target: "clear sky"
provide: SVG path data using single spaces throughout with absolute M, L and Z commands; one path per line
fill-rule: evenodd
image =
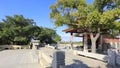
M 46 27 L 51 28 L 52 28 L 53 30 L 54 26 L 51 21 L 49 17 L 50 9 L 49 10 L 50 5 L 54 4 L 56 1 L 57 0 L 0 0 L 0 21 L 5 18 L 6 15 L 13 16 L 14 14 L 23 15 L 24 17 L 34 19 L 34 20 L 38 26 Z M 56 29 L 57 33 L 62 37 L 62 41 L 69 41 L 69 34 L 63 33 L 62 30 L 68 27 L 62 26 L 64 27 L 60 27 Z M 74 41 L 79 41 L 82 39 L 80 38 L 74 38 Z M 87 0 L 87 3 L 90 3 L 94 0 Z

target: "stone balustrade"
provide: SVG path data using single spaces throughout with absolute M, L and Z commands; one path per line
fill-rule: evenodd
M 22 46 L 18 45 L 1 45 L 0 47 L 4 49 L 22 49 Z
M 51 68 L 52 58 L 51 57 L 46 55 L 47 54 L 41 53 L 40 64 L 42 68 Z
M 21 49 L 22 47 L 18 45 L 12 45 L 12 48 L 15 49 Z
M 96 53 L 92 53 L 80 51 L 74 50 L 74 54 L 77 55 L 81 55 L 92 58 L 99 60 L 104 61 L 106 62 L 108 57 L 107 55 L 98 54 Z
M 52 62 L 53 58 L 52 53 L 53 55 L 53 51 L 50 50 L 49 52 L 45 52 L 47 51 L 43 49 L 44 50 L 40 50 L 39 52 L 40 60 L 40 64 L 42 67 L 43 68 L 51 68 L 52 66 Z M 50 47 L 50 49 L 51 49 L 51 48 Z
M 49 44 L 45 46 L 47 47 L 46 48 L 56 49 L 55 48 L 54 46 L 50 46 Z

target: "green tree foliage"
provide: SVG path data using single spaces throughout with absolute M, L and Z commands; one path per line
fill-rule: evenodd
M 28 43 L 28 38 L 29 40 L 27 33 L 28 29 L 34 25 L 36 23 L 31 19 L 26 19 L 21 15 L 14 15 L 13 17 L 9 16 L 6 16 L 6 19 L 2 19 L 4 20 L 0 23 L 3 24 L 2 30 L 0 32 L 0 37 L 1 35 L 0 39 L 2 40 L 3 38 L 3 41 L 1 41 L 2 43 L 11 44 L 23 44 L 21 43 L 26 44 Z
M 96 45 L 95 43 L 98 38 L 101 32 L 102 33 L 105 29 L 106 31 L 106 32 L 115 36 L 116 33 L 117 35 L 120 29 L 120 0 L 93 0 L 95 1 L 91 4 L 87 4 L 86 0 L 56 0 L 58 1 L 54 4 L 50 6 L 51 11 L 50 16 L 50 17 L 53 21 L 53 22 L 57 28 L 58 27 L 65 25 L 68 25 L 68 27 L 73 27 L 75 30 L 76 28 L 81 30 L 86 33 L 90 33 L 91 38 L 92 42 L 92 46 L 94 46 L 94 47 L 91 48 L 97 48 L 94 45 Z M 93 35 L 96 35 L 96 37 L 93 37 Z
M 61 41 L 61 37 L 57 34 L 56 35 L 56 31 L 52 29 L 39 27 L 33 27 L 33 30 L 30 31 L 35 32 L 33 34 L 34 38 L 38 39 L 42 42 L 40 43 L 58 43 L 56 42 Z
M 56 0 L 58 1 L 54 4 L 50 6 L 51 10 L 50 17 L 53 21 L 53 22 L 56 26 L 57 27 L 61 26 L 66 25 L 74 27 L 74 26 L 79 25 L 76 27 L 83 27 L 83 29 L 90 29 L 89 32 L 98 32 L 98 26 L 101 30 L 104 26 L 104 29 L 111 29 L 112 27 L 112 30 L 115 26 L 113 22 L 120 18 L 120 9 L 117 7 L 120 6 L 119 0 L 94 0 L 94 3 L 92 4 L 88 4 L 87 5 L 86 0 Z
M 34 23 L 33 19 L 24 18 L 22 15 L 14 15 L 13 17 L 11 16 L 6 16 L 5 20 L 4 18 L 2 22 L 0 22 L 0 44 L 13 44 L 24 45 L 29 43 L 31 39 L 31 38 L 35 37 L 33 38 L 38 39 L 41 41 L 42 44 L 42 42 L 47 43 L 51 43 L 56 42 L 58 41 L 54 40 L 58 35 L 56 34 L 55 30 L 41 27 L 35 25 L 35 21 Z M 46 41 L 48 38 L 49 40 L 46 42 Z

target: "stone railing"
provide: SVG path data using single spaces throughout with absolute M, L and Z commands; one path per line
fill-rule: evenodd
M 12 49 L 12 46 L 10 45 L 0 45 L 0 48 L 5 49 Z
M 103 61 L 108 63 L 108 65 L 113 67 L 114 68 L 118 67 L 119 65 L 120 67 L 120 52 L 118 50 L 114 49 L 108 49 L 108 55 L 105 55 L 93 53 L 86 52 L 74 50 L 74 54 L 77 55 L 81 55 L 87 57 L 92 58 Z
M 40 61 L 39 61 L 42 68 L 51 68 L 52 58 L 53 60 L 53 58 L 49 56 L 44 53 L 41 53 L 40 56 Z
M 116 60 L 115 60 L 117 65 L 119 65 L 120 67 L 120 53 L 117 53 L 116 56 Z
M 39 61 L 39 62 L 42 68 L 65 68 L 65 52 L 61 51 L 54 51 L 53 54 L 49 54 L 41 51 L 39 54 L 39 58 L 40 56 Z
M 39 60 L 40 58 L 39 62 L 42 67 L 43 68 L 51 68 L 52 64 L 53 57 L 52 54 L 53 54 L 51 50 L 50 52 L 49 49 L 46 53 L 46 49 L 48 48 L 44 48 L 40 50 L 39 53 L 39 58 L 40 56 Z M 50 47 L 50 49 L 51 49 L 51 48 Z M 53 48 L 53 50 L 54 50 L 54 49 Z M 48 53 L 48 51 L 49 51 L 49 52 Z
M 79 55 L 85 56 L 86 57 L 93 58 L 98 60 L 105 61 L 106 62 L 108 57 L 109 56 L 100 54 L 94 53 L 92 53 L 80 51 L 74 50 L 74 54 Z
M 21 49 L 22 47 L 18 45 L 12 45 L 12 48 L 15 49 Z
M 22 46 L 18 45 L 0 45 L 1 48 L 6 49 L 22 49 Z
M 54 46 L 46 45 L 46 48 L 56 49 L 55 48 Z

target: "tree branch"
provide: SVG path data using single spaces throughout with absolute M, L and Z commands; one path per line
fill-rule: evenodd
M 100 33 L 97 33 L 95 37 L 96 40 L 100 35 Z

